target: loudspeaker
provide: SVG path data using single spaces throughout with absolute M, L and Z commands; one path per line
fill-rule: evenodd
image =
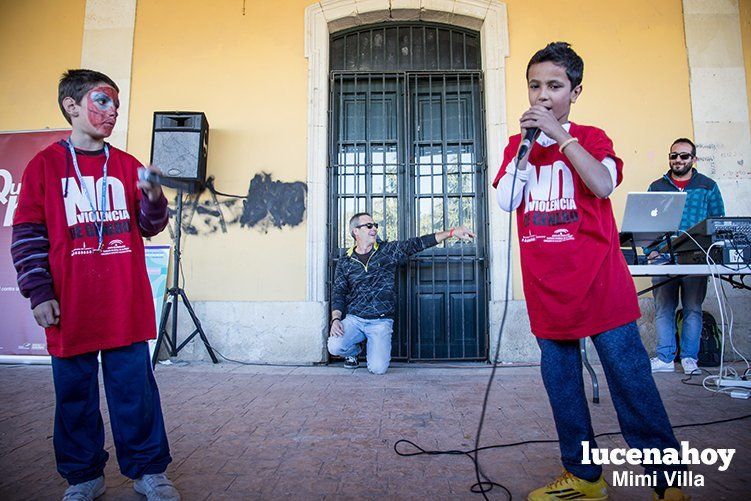
M 194 188 L 189 192 L 194 193 L 202 190 L 206 179 L 206 172 L 209 125 L 204 112 L 176 112 L 155 112 L 152 138 L 151 163 L 163 170 L 163 175 L 189 183 Z

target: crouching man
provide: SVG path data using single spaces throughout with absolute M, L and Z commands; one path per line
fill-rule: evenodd
M 389 366 L 391 355 L 391 342 L 395 309 L 395 274 L 397 266 L 404 263 L 412 255 L 454 237 L 467 241 L 476 236 L 465 227 L 457 227 L 450 230 L 394 242 L 376 242 L 378 227 L 369 213 L 357 213 L 349 221 L 350 232 L 356 243 L 337 264 L 332 295 L 332 312 L 328 349 L 331 354 L 345 358 L 345 367 L 354 369 L 359 365 L 357 357 L 361 350 L 360 343 L 367 340 L 367 365 L 370 372 L 376 374 L 384 374 Z

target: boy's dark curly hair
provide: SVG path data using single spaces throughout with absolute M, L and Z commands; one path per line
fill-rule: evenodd
M 530 60 L 527 66 L 527 79 L 529 74 L 529 70 L 532 65 L 548 61 L 564 68 L 571 83 L 572 89 L 581 84 L 583 76 L 583 68 L 584 64 L 582 58 L 572 49 L 570 44 L 566 42 L 551 42 L 544 48 L 535 53 Z

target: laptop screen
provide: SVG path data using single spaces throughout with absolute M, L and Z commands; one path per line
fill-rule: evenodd
M 679 230 L 686 199 L 687 193 L 683 192 L 630 192 L 627 197 L 626 206 L 622 222 L 621 231 L 637 234 L 650 234 L 656 237 L 666 233 L 675 232 Z

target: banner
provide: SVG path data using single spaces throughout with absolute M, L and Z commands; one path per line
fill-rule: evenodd
M 170 246 L 145 246 L 145 254 L 147 271 L 152 291 L 152 295 L 154 303 L 156 323 L 155 324 L 155 332 L 159 333 L 157 330 L 159 325 L 161 312 L 164 302 L 167 286 L 167 278 L 169 265 L 170 251 Z M 155 347 L 156 339 L 149 341 L 150 355 L 153 355 L 153 351 Z
M 33 317 L 28 299 L 22 297 L 18 289 L 15 270 L 10 253 L 10 248 L 12 237 L 12 221 L 20 189 L 23 170 L 35 154 L 56 141 L 67 138 L 70 134 L 69 130 L 37 131 L 0 133 L 0 223 L 0 305 L 0 358 L 7 356 L 47 356 L 45 333 L 43 329 L 37 325 Z M 170 253 L 170 246 L 146 246 L 145 250 L 147 270 L 151 286 L 156 316 L 155 333 L 158 327 L 159 318 L 165 296 Z
M 67 138 L 70 134 L 70 130 L 44 130 L 40 131 L 0 133 L 0 312 L 2 312 L 0 323 L 0 355 L 47 355 L 44 330 L 36 324 L 31 311 L 29 301 L 21 296 L 18 289 L 15 270 L 10 253 L 12 234 L 12 221 L 20 189 L 23 170 L 36 153 L 58 140 Z

